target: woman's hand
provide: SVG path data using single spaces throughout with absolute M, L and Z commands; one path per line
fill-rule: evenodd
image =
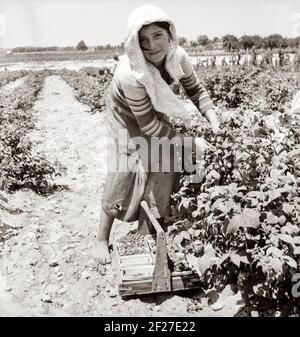
M 205 115 L 210 124 L 212 128 L 212 131 L 216 134 L 220 133 L 220 123 L 215 110 L 213 109 L 211 109 L 207 111 Z

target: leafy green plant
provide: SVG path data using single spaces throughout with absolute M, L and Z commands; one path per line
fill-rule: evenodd
M 201 183 L 188 185 L 182 174 L 181 189 L 172 197 L 173 203 L 171 223 L 176 224 L 173 233 L 177 230 L 179 236 L 185 238 L 177 249 L 179 254 L 183 254 L 195 271 L 197 271 L 208 288 L 228 283 L 234 283 L 239 287 L 247 304 L 260 310 L 264 307 L 274 308 L 286 313 L 293 311 L 298 302 L 291 294 L 293 276 L 299 269 L 300 237 L 300 169 L 300 143 L 299 132 L 300 120 L 296 117 L 275 110 L 271 119 L 262 110 L 257 113 L 252 110 L 236 109 L 228 112 L 224 111 L 222 116 L 224 133 L 217 136 L 212 135 L 210 130 L 198 124 L 196 133 L 200 128 L 205 139 L 214 145 L 215 151 L 208 150 L 205 156 L 204 178 Z M 191 248 L 194 242 L 200 243 L 203 248 L 199 257 Z M 272 119 L 273 125 L 269 124 Z
M 84 104 L 88 105 L 93 113 L 103 111 L 105 107 L 105 94 L 106 90 L 110 84 L 112 77 L 112 75 L 108 69 L 100 69 L 89 67 L 83 68 L 78 71 L 73 71 L 64 69 L 58 73 L 69 85 L 75 89 L 75 95 L 78 100 Z
M 41 194 L 46 194 L 59 187 L 52 184 L 52 178 L 57 175 L 61 174 L 63 167 L 58 163 L 50 163 L 43 153 L 34 153 L 32 150 L 32 144 L 28 136 L 28 132 L 34 128 L 35 118 L 32 108 L 43 85 L 44 79 L 48 72 L 42 71 L 40 72 L 31 72 L 27 77 L 23 85 L 17 88 L 10 94 L 1 95 L 0 100 L 2 105 L 0 108 L 0 188 L 8 192 L 12 192 L 21 188 L 29 188 Z
M 274 68 L 265 70 L 261 68 L 244 66 L 242 67 L 214 68 L 202 69 L 197 73 L 200 78 L 213 99 L 216 103 L 221 104 L 227 108 L 232 108 L 253 109 L 262 111 L 265 110 L 276 110 L 286 103 L 290 101 L 297 88 L 294 76 L 292 72 L 276 71 Z
M 29 72 L 25 70 L 17 70 L 15 71 L 0 71 L 0 88 L 10 82 L 14 81 L 19 78 L 26 76 Z

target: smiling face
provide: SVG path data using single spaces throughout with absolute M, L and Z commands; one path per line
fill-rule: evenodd
M 155 24 L 150 24 L 142 28 L 139 33 L 139 40 L 141 49 L 146 60 L 153 64 L 155 66 L 161 65 L 163 61 L 169 50 L 170 42 L 170 37 L 168 31 L 165 29 L 160 27 L 154 23 Z

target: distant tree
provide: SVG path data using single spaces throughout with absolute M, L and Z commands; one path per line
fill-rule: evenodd
M 283 40 L 283 39 L 282 35 L 278 34 L 272 34 L 265 38 L 266 43 L 266 47 L 268 47 L 272 49 L 276 48 L 280 48 L 282 44 Z
M 196 48 L 198 45 L 197 41 L 191 41 L 190 44 L 192 48 Z
M 76 49 L 77 50 L 83 51 L 88 49 L 84 41 L 82 40 L 77 44 Z
M 208 35 L 201 35 L 197 37 L 197 41 L 200 46 L 205 46 L 210 43 L 210 41 L 208 37 L 206 36 Z
M 223 48 L 229 51 L 233 50 L 237 50 L 240 49 L 240 44 L 237 37 L 234 35 L 228 34 L 222 37 L 223 47 Z
M 54 46 L 49 46 L 51 47 L 20 47 L 14 48 L 13 47 L 12 52 L 31 52 L 54 51 L 58 51 L 59 48 Z
M 241 45 L 244 50 L 251 49 L 254 45 L 255 44 L 254 41 L 253 37 L 248 35 L 243 35 L 240 39 L 240 41 L 239 39 Z
M 294 41 L 294 47 L 298 48 L 298 47 L 300 43 L 300 36 L 299 36 L 295 38 Z
M 179 37 L 178 40 L 179 45 L 181 46 L 185 46 L 187 43 L 187 39 L 184 37 Z
M 231 46 L 231 50 L 235 50 L 239 51 L 241 49 L 241 45 L 239 41 L 237 39 L 236 41 L 232 41 Z
M 212 41 L 214 42 L 212 43 L 215 43 L 219 42 L 219 38 L 218 37 L 214 37 Z
M 25 47 L 16 47 L 12 49 L 13 54 L 14 53 L 21 52 L 25 52 Z
M 287 38 L 287 43 L 289 48 L 297 48 L 298 44 L 297 38 Z
M 295 38 L 294 37 L 294 41 L 293 44 L 295 48 L 299 48 L 298 47 L 300 44 L 300 36 L 299 36 Z
M 286 49 L 289 45 L 289 39 L 285 37 L 283 37 L 281 43 L 281 48 L 282 48 Z
M 74 51 L 75 48 L 71 46 L 67 46 L 66 47 L 62 47 L 61 46 L 60 51 Z
M 266 40 L 259 35 L 253 35 L 252 38 L 253 38 L 254 46 L 257 48 L 267 48 L 265 41 Z

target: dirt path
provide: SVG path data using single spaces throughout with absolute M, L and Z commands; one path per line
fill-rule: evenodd
M 100 207 L 101 191 L 106 171 L 105 131 L 103 114 L 90 114 L 87 107 L 75 101 L 72 89 L 57 76 L 46 77 L 45 86 L 35 107 L 38 115 L 37 129 L 31 136 L 37 151 L 44 151 L 50 160 L 57 160 L 67 167 L 66 175 L 56 181 L 68 185 L 71 190 L 57 192 L 49 197 L 38 196 L 30 191 L 20 191 L 10 196 L 6 195 L 9 199 L 9 206 L 23 209 L 23 213 L 16 215 L 1 212 L 2 220 L 20 231 L 19 235 L 8 241 L 3 249 L 0 260 L 0 316 L 176 316 L 233 316 L 240 307 L 237 303 L 241 296 L 226 289 L 219 301 L 219 307 L 212 308 L 203 301 L 203 310 L 188 313 L 187 309 L 192 297 L 199 298 L 201 292 L 181 295 L 167 294 L 122 300 L 118 295 L 114 283 L 115 274 L 112 266 L 100 267 L 91 254 L 91 249 L 96 236 Z M 114 228 L 115 234 L 121 227 L 123 232 L 130 228 L 130 224 L 115 223 Z

